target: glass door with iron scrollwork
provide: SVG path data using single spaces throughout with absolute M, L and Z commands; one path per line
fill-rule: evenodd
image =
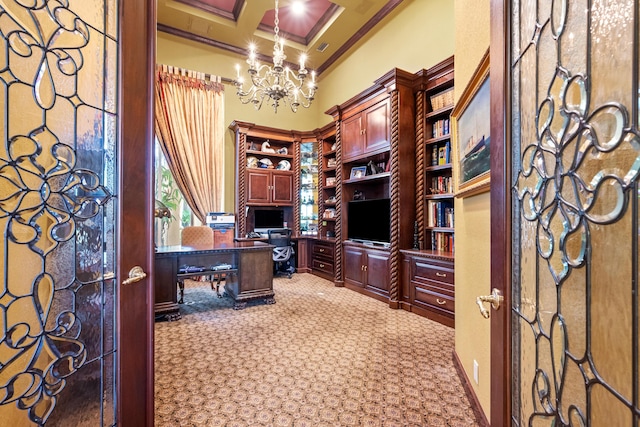
M 513 357 L 512 424 L 519 426 L 640 426 L 640 380 L 638 276 L 638 176 L 640 168 L 639 90 L 638 0 L 514 0 L 511 13 L 512 149 L 513 220 L 512 351 Z
M 0 378 L 0 424 L 17 426 L 36 425 L 114 425 L 116 421 L 116 253 L 118 106 L 118 0 L 97 1 L 37 0 L 32 1 L 2 0 L 0 6 L 0 91 L 3 101 L 0 150 L 0 224 L 4 237 L 0 250 Z

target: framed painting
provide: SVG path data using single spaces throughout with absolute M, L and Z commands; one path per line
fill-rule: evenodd
M 481 61 L 451 114 L 451 120 L 453 132 L 455 189 L 456 197 L 466 197 L 488 191 L 490 187 L 490 98 L 489 53 L 488 49 Z

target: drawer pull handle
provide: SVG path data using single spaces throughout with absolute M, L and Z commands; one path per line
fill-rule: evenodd
M 324 264 L 320 264 L 320 268 L 324 268 L 326 266 Z
M 446 304 L 446 300 L 442 300 L 438 298 L 436 298 L 436 302 L 440 305 L 444 305 Z
M 324 250 L 322 247 L 320 250 L 319 248 L 319 252 L 322 252 L 320 253 L 324 252 Z
M 441 277 L 447 277 L 447 275 L 443 273 L 436 272 L 436 276 Z

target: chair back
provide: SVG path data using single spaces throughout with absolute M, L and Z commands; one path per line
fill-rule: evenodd
M 269 229 L 268 232 L 268 243 L 276 247 L 286 247 L 291 246 L 291 229 Z
M 192 247 L 195 249 L 212 249 L 214 246 L 214 232 L 212 228 L 208 226 L 189 226 L 182 229 L 181 241 L 182 245 Z

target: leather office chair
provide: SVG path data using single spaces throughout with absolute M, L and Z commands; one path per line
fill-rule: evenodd
M 274 275 L 281 274 L 286 274 L 290 278 L 295 269 L 293 262 L 294 249 L 291 242 L 291 229 L 274 229 L 272 230 L 268 230 L 268 243 L 275 246 L 273 250 L 274 271 Z
M 208 226 L 189 226 L 182 229 L 181 240 L 182 245 L 191 247 L 197 250 L 203 250 L 212 249 L 214 246 L 214 232 L 212 228 Z M 221 280 L 224 278 L 224 274 L 215 274 L 213 275 L 199 276 L 192 278 L 197 280 L 198 278 L 202 277 L 206 278 L 210 282 L 212 290 L 215 289 L 217 295 L 220 299 L 222 296 L 219 290 Z M 180 298 L 179 303 L 183 302 L 184 290 L 184 280 L 179 280 L 178 284 L 180 289 Z M 181 268 L 188 267 L 190 266 L 181 266 Z

